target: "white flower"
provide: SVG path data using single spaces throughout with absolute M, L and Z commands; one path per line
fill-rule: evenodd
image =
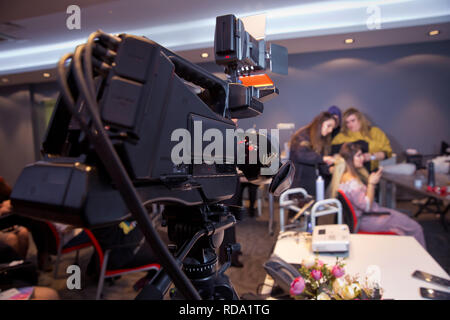
M 366 273 L 367 285 L 371 288 L 373 288 L 380 287 L 381 281 L 381 269 L 376 265 L 371 265 L 367 267 Z
M 345 299 L 349 300 L 353 299 L 357 296 L 359 295 L 361 288 L 358 283 L 353 283 L 349 285 L 348 285 L 343 289 L 342 293 L 342 297 Z
M 324 292 L 320 293 L 317 297 L 317 300 L 331 300 L 331 298 L 325 293 Z
M 309 257 L 304 259 L 303 259 L 301 263 L 301 264 L 307 268 L 312 268 L 310 267 L 314 266 L 315 262 L 315 258 L 313 257 Z
M 332 288 L 334 293 L 337 294 L 341 296 L 343 296 L 343 291 L 347 284 L 346 285 L 346 281 L 342 278 L 338 278 L 333 281 Z

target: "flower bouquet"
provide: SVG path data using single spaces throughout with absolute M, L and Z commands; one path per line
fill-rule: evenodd
M 377 281 L 371 281 L 366 277 L 362 282 L 358 277 L 346 275 L 342 259 L 337 258 L 336 263 L 332 266 L 327 265 L 320 260 L 316 258 L 303 260 L 299 271 L 301 275 L 293 280 L 290 287 L 290 294 L 294 299 L 305 300 L 313 299 L 320 300 L 377 300 L 381 299 L 382 291 Z

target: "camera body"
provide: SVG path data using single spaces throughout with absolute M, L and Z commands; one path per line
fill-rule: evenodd
M 266 88 L 247 87 L 239 83 L 222 80 L 149 39 L 122 33 L 113 44 L 103 41 L 104 50 L 93 50 L 93 57 L 108 65 L 107 69 L 95 68 L 95 95 L 101 124 L 128 174 L 143 204 L 155 202 L 188 206 L 217 203 L 232 197 L 239 178 L 238 167 L 251 180 L 260 181 L 272 177 L 259 175 L 259 169 L 271 165 L 260 160 L 264 158 L 278 159 L 278 146 L 270 141 L 270 137 L 259 134 L 252 139 L 245 135 L 234 135 L 231 141 L 215 141 L 217 149 L 227 150 L 227 154 L 216 150 L 213 154 L 214 161 L 206 162 L 204 152 L 209 143 L 203 134 L 210 129 L 226 137 L 228 131 L 237 129 L 231 118 L 242 118 L 259 115 L 263 110 L 263 100 L 278 93 L 276 87 Z M 116 183 L 105 169 L 99 152 L 72 112 L 60 94 L 42 146 L 43 160 L 27 166 L 18 179 L 11 196 L 15 211 L 33 218 L 55 221 L 78 226 L 93 227 L 116 223 L 130 217 L 130 213 L 118 190 Z M 235 65 L 252 65 L 260 69 L 264 67 L 261 49 L 254 51 L 258 42 L 245 32 L 241 21 L 231 15 L 216 18 L 230 22 L 225 29 L 216 28 L 216 53 L 217 63 L 234 67 L 227 69 L 236 71 Z M 79 117 L 89 124 L 94 117 L 87 108 L 87 102 L 79 91 L 79 86 L 74 77 L 74 66 L 71 62 L 67 80 Z M 188 160 L 180 163 L 174 162 L 174 148 L 179 142 L 173 133 L 181 129 L 194 139 L 183 141 L 185 148 L 183 158 Z M 267 146 L 263 151 L 266 155 L 258 157 L 250 166 L 248 160 L 252 150 L 259 150 L 262 142 Z M 234 54 L 234 58 L 227 62 L 219 58 L 222 53 Z M 231 39 L 229 43 L 222 47 L 217 44 L 218 39 Z M 238 151 L 247 160 L 237 165 Z M 197 124 L 201 124 L 202 128 L 199 133 Z M 225 50 L 225 46 L 235 49 Z M 100 38 L 97 45 L 102 44 Z

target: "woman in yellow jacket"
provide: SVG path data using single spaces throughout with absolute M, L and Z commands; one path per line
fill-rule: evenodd
M 368 145 L 368 152 L 364 153 L 364 162 L 370 162 L 370 171 L 375 171 L 378 167 L 379 161 L 391 157 L 392 153 L 390 142 L 385 133 L 377 127 L 371 125 L 365 116 L 358 110 L 354 108 L 350 108 L 343 113 L 343 125 L 339 134 L 332 140 L 332 145 L 341 145 L 348 142 L 365 141 Z

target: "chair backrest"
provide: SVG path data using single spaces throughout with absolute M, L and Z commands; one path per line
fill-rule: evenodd
M 104 252 L 98 241 L 92 232 L 88 229 L 84 228 L 83 230 L 84 230 L 90 239 L 93 245 L 98 256 L 98 261 L 100 269 L 102 265 L 103 265 L 104 257 Z
M 356 227 L 358 222 L 356 214 L 350 201 L 342 190 L 338 190 L 337 197 L 339 201 L 340 201 L 342 205 L 342 209 L 343 219 L 344 223 L 348 225 L 350 232 L 353 233 Z
M 62 241 L 64 241 L 64 232 L 59 231 L 56 227 L 53 222 L 49 221 L 45 221 L 45 222 L 52 234 L 55 241 L 54 245 L 52 244 L 49 245 L 49 252 L 54 254 L 58 254 L 58 249 L 60 245 L 63 245 L 61 253 L 67 253 L 89 247 L 93 244 L 92 241 L 81 234 L 79 234 L 64 244 L 61 244 Z

